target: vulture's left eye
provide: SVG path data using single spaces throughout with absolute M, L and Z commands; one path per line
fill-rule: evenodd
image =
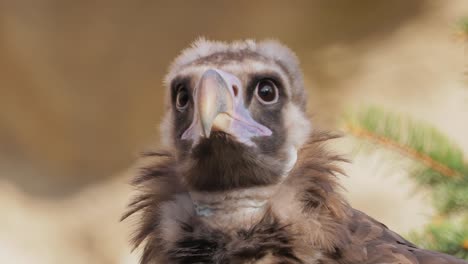
M 278 94 L 278 90 L 276 86 L 272 81 L 267 79 L 268 80 L 261 80 L 257 85 L 255 91 L 255 95 L 260 102 L 264 104 L 272 104 L 277 102 L 278 100 L 279 95 Z
M 176 108 L 180 111 L 184 110 L 187 108 L 189 101 L 189 94 L 185 86 L 181 86 L 177 88 L 176 104 Z

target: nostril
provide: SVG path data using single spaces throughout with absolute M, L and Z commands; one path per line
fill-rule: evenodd
M 235 85 L 232 86 L 233 92 L 235 97 L 237 97 L 238 93 L 238 87 Z

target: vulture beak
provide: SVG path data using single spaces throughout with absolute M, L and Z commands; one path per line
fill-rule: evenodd
M 236 76 L 218 69 L 210 69 L 203 73 L 194 91 L 194 114 L 193 121 L 189 128 L 183 133 L 182 139 L 190 139 L 196 142 L 201 138 L 209 138 L 212 131 L 219 131 L 227 133 L 234 137 L 239 141 L 248 145 L 253 145 L 251 138 L 271 135 L 272 131 L 252 118 L 249 112 L 244 105 L 243 91 L 241 82 Z

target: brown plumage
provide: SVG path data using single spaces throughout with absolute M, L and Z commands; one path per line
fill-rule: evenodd
M 142 247 L 141 264 L 160 263 L 178 264 L 193 263 L 234 264 L 246 263 L 271 264 L 358 263 L 461 264 L 466 262 L 444 254 L 420 249 L 372 218 L 350 207 L 341 195 L 337 176 L 343 173 L 338 166 L 344 159 L 325 150 L 324 142 L 337 137 L 332 134 L 310 130 L 309 120 L 305 118 L 305 92 L 298 64 L 292 52 L 275 42 L 238 42 L 230 44 L 200 40 L 175 61 L 166 79 L 170 89 L 165 120 L 162 126 L 164 151 L 145 153 L 142 168 L 133 183 L 139 191 L 123 218 L 133 215 L 139 216 L 139 223 L 133 238 L 134 247 Z

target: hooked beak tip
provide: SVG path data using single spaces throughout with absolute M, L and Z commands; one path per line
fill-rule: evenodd
M 202 135 L 203 137 L 208 138 L 210 137 L 211 131 L 211 126 L 213 125 L 206 124 L 202 124 L 202 130 L 201 128 Z

